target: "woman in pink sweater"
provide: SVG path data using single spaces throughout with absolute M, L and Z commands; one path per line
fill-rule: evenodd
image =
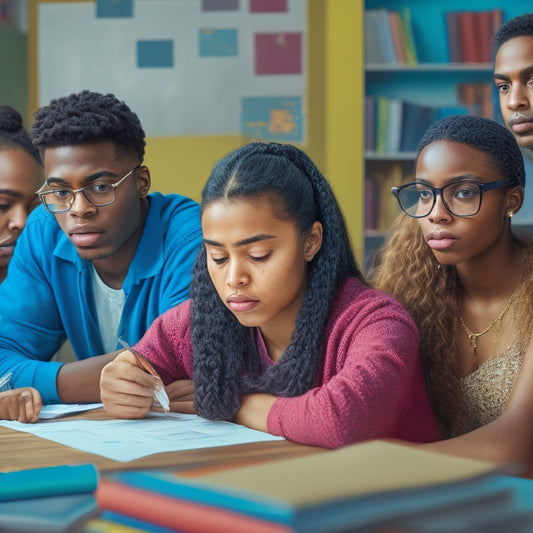
M 202 224 L 204 243 L 194 266 L 191 299 L 163 314 L 134 348 L 153 364 L 167 390 L 173 411 L 194 412 L 209 419 L 232 421 L 304 444 L 332 448 L 372 438 L 396 438 L 425 443 L 439 438 L 438 427 L 427 398 L 418 351 L 418 333 L 409 315 L 393 297 L 367 286 L 355 261 L 341 212 L 327 181 L 304 153 L 291 145 L 252 143 L 230 153 L 216 164 L 202 192 Z M 162 388 L 162 381 L 138 367 L 134 355 L 126 350 L 101 371 L 101 396 L 107 413 L 118 418 L 139 418 L 146 415 L 152 406 L 154 390 Z

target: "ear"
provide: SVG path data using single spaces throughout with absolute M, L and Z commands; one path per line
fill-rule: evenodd
M 151 179 L 150 172 L 147 166 L 142 165 L 137 171 L 136 176 L 136 181 L 138 194 L 140 198 L 145 198 L 148 194 L 150 190 L 151 183 Z
M 516 186 L 509 190 L 506 199 L 505 216 L 511 216 L 517 213 L 520 209 L 523 203 L 524 199 L 524 190 L 522 186 Z
M 313 259 L 316 254 L 320 249 L 322 244 L 323 229 L 322 225 L 319 221 L 315 221 L 312 227 L 308 233 L 305 240 L 305 246 L 304 253 L 305 259 L 308 263 Z

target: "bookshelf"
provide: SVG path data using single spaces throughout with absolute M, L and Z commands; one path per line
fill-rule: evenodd
M 416 145 L 427 124 L 451 113 L 479 114 L 500 120 L 498 101 L 492 80 L 492 46 L 479 47 L 479 43 L 491 38 L 486 36 L 487 25 L 498 27 L 500 23 L 520 14 L 531 11 L 531 4 L 525 0 L 505 3 L 501 0 L 450 0 L 444 4 L 417 0 L 365 0 L 365 36 L 365 150 L 364 155 L 365 177 L 365 268 L 371 264 L 373 252 L 382 242 L 386 232 L 399 210 L 390 192 L 390 187 L 411 180 L 414 175 L 414 161 Z M 375 11 L 399 12 L 406 40 L 394 43 L 394 23 L 389 17 L 389 32 L 376 31 Z M 461 48 L 457 13 L 461 13 L 461 24 L 477 24 L 476 31 L 485 31 L 484 37 L 463 34 L 463 41 L 468 38 L 475 44 L 474 48 L 490 49 L 472 51 L 468 43 Z M 409 50 L 409 38 L 414 49 L 415 59 L 408 57 L 414 53 L 407 51 L 407 55 L 391 51 L 391 46 L 397 50 L 399 42 Z M 484 16 L 484 29 L 478 30 L 480 24 L 472 22 L 472 12 L 484 12 L 485 15 L 476 14 L 477 20 Z M 454 13 L 455 23 L 451 24 L 449 13 Z M 450 39 L 449 31 L 455 31 L 456 39 Z M 368 18 L 369 10 L 373 11 L 372 19 Z M 382 35 L 386 33 L 390 36 L 389 41 Z

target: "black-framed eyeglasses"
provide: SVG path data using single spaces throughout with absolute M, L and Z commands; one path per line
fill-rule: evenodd
M 84 196 L 94 207 L 102 207 L 112 204 L 115 200 L 115 190 L 131 175 L 140 168 L 141 163 L 132 169 L 115 183 L 108 183 L 104 181 L 96 181 L 85 187 L 76 190 L 62 189 L 41 190 L 47 186 L 46 182 L 37 193 L 42 203 L 47 211 L 54 214 L 63 213 L 70 211 L 75 200 L 75 195 L 82 192 Z
M 415 218 L 421 218 L 430 215 L 436 202 L 437 195 L 441 195 L 442 202 L 448 211 L 453 215 L 463 217 L 473 216 L 479 212 L 481 205 L 483 193 L 493 190 L 517 184 L 514 178 L 506 178 L 486 183 L 466 179 L 450 183 L 441 188 L 436 188 L 424 182 L 417 181 L 409 183 L 399 187 L 392 187 L 391 192 L 396 198 L 402 210 L 409 216 Z

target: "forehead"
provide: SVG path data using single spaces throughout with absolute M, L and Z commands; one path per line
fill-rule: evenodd
M 42 169 L 35 159 L 23 150 L 19 149 L 11 149 L 7 150 L 0 150 L 0 189 L 9 189 L 13 191 L 32 193 L 38 189 L 42 179 Z
M 222 199 L 214 201 L 205 206 L 202 213 L 202 227 L 204 234 L 204 238 L 221 242 L 236 242 L 247 236 L 257 233 L 271 233 L 274 229 L 279 230 L 283 227 L 284 231 L 295 224 L 291 221 L 281 220 L 276 216 L 274 207 L 268 198 L 260 197 L 261 198 L 247 199 L 240 198 L 232 199 Z
M 502 44 L 496 55 L 494 69 L 495 76 L 499 74 L 511 77 L 510 75 L 533 66 L 533 36 L 520 36 L 511 39 Z
M 97 168 L 106 168 L 115 165 L 119 159 L 113 141 L 102 141 L 100 142 L 47 148 L 44 153 L 44 167 L 46 176 L 62 177 L 61 172 L 71 172 L 73 168 L 78 169 L 87 169 L 91 171 Z
M 417 160 L 416 171 L 417 178 L 451 178 L 459 176 L 473 175 L 481 178 L 485 181 L 490 181 L 503 177 L 502 173 L 494 164 L 488 155 L 483 151 L 462 143 L 451 141 L 439 141 L 427 145 L 421 152 Z

